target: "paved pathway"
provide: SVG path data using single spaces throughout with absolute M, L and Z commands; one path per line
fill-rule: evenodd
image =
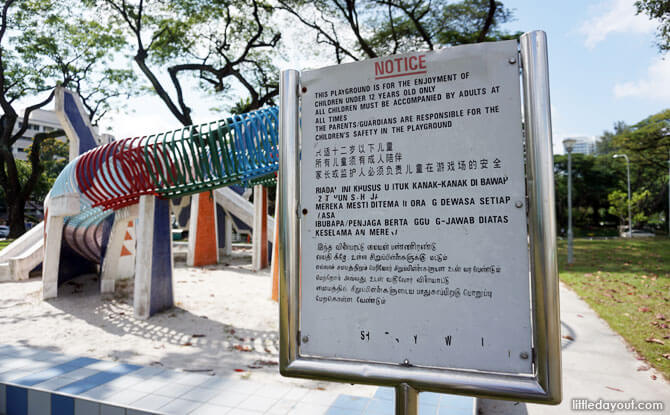
M 664 401 L 666 410 L 659 412 L 622 412 L 628 414 L 641 413 L 670 414 L 670 384 L 663 379 L 662 375 L 652 370 L 646 371 L 637 371 L 640 367 L 645 366 L 643 361 L 637 360 L 621 337 L 611 330 L 609 326 L 583 301 L 572 291 L 562 284 L 560 292 L 561 300 L 561 318 L 563 335 L 572 337 L 574 341 L 563 339 L 562 363 L 563 367 L 563 402 L 557 406 L 552 406 L 483 400 L 477 401 L 482 415 L 496 414 L 515 415 L 520 414 L 545 415 L 576 413 L 604 413 L 587 411 L 571 412 L 571 399 L 578 398 L 616 400 L 621 401 L 630 399 Z M 657 380 L 651 379 L 655 373 Z
M 264 384 L 256 381 L 235 379 L 125 364 L 88 358 L 74 357 L 39 349 L 6 345 L 0 347 L 0 415 L 144 415 L 148 414 L 239 415 L 280 414 L 303 415 L 391 415 L 394 411 L 394 391 L 390 388 L 377 388 L 372 396 L 355 396 L 280 384 Z M 472 398 L 423 392 L 420 396 L 420 415 L 473 415 L 474 402 Z

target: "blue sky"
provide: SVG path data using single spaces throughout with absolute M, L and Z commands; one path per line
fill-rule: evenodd
M 555 148 L 558 152 L 561 140 L 568 136 L 598 136 L 605 130 L 612 130 L 613 123 L 618 120 L 633 124 L 654 113 L 670 107 L 670 55 L 663 61 L 654 42 L 654 32 L 657 25 L 645 16 L 634 16 L 633 0 L 580 1 L 576 0 L 546 1 L 507 0 L 503 3 L 513 10 L 517 20 L 505 26 L 511 30 L 529 31 L 537 29 L 544 30 L 548 37 L 552 115 Z
M 598 136 L 605 130 L 611 130 L 614 122 L 620 120 L 633 124 L 654 113 L 670 107 L 670 55 L 663 60 L 654 43 L 655 22 L 651 22 L 646 16 L 635 16 L 633 0 L 606 0 L 602 1 L 570 0 L 553 1 L 503 0 L 505 6 L 514 10 L 515 20 L 503 26 L 510 31 L 543 30 L 547 32 L 549 47 L 550 81 L 555 152 L 562 152 L 561 140 L 569 136 Z M 107 125 L 113 125 L 112 133 L 119 138 L 156 132 L 179 126 L 156 97 L 146 96 L 133 99 L 129 104 L 130 114 L 117 114 L 112 122 L 107 121 Z M 196 122 L 208 121 L 221 116 L 209 109 L 222 104 L 209 97 L 202 97 L 194 110 Z M 288 60 L 282 67 L 302 68 L 318 66 L 319 59 L 301 57 L 298 46 L 287 54 Z M 287 33 L 284 38 L 297 44 L 304 40 L 299 33 Z

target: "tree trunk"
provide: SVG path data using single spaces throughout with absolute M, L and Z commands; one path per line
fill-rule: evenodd
M 26 231 L 25 226 L 25 217 L 24 213 L 25 205 L 25 201 L 20 198 L 11 196 L 7 198 L 8 216 L 8 224 L 10 228 L 9 238 L 14 239 L 19 237 Z

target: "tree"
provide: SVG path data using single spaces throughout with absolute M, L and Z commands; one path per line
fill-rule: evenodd
M 613 136 L 612 144 L 619 152 L 627 154 L 630 160 L 631 180 L 631 188 L 636 192 L 642 192 L 647 189 L 650 193 L 650 198 L 643 206 L 645 216 L 650 217 L 665 210 L 666 221 L 670 221 L 670 207 L 667 207 L 668 200 L 667 163 L 670 152 L 670 108 L 648 117 Z M 620 176 L 620 188 L 625 188 L 627 179 L 624 171 Z
M 499 26 L 512 18 L 511 12 L 503 7 L 501 2 L 493 0 L 463 0 L 457 3 L 450 3 L 446 0 L 319 0 L 315 1 L 295 0 L 278 0 L 279 7 L 315 34 L 317 43 L 332 49 L 336 63 L 340 63 L 346 60 L 357 60 L 423 49 L 432 50 L 445 46 L 512 38 L 517 37 L 519 33 L 509 34 L 501 31 Z
M 642 194 L 645 190 L 649 190 L 649 195 L 640 206 L 643 216 L 647 218 L 662 218 L 665 212 L 666 224 L 670 219 L 670 206 L 668 206 L 668 181 L 667 164 L 670 153 L 670 108 L 648 117 L 634 125 L 629 126 L 621 122 L 615 124 L 613 133 L 605 131 L 597 147 L 605 152 L 610 159 L 614 153 L 623 153 L 629 156 L 631 188 L 634 192 Z M 620 166 L 615 169 L 618 182 L 617 189 L 625 189 L 627 185 L 627 180 L 625 164 L 622 159 L 616 162 Z
M 636 225 L 645 224 L 648 220 L 648 206 L 651 202 L 652 196 L 649 190 L 644 190 L 639 192 L 633 192 L 631 195 L 631 207 L 632 225 L 634 229 Z M 616 190 L 608 195 L 608 199 L 610 206 L 608 210 L 609 213 L 618 217 L 621 223 L 628 223 L 628 193 L 620 190 Z
M 639 0 L 634 3 L 637 9 L 637 14 L 646 13 L 650 19 L 655 19 L 659 21 L 659 25 L 657 31 L 657 44 L 661 53 L 670 50 L 670 0 Z
M 262 0 L 150 0 L 135 2 L 123 0 L 85 0 L 85 4 L 101 11 L 101 17 L 120 29 L 129 37 L 134 49 L 134 61 L 154 91 L 176 119 L 183 125 L 193 125 L 192 110 L 182 84 L 184 75 L 197 78 L 203 90 L 215 93 L 229 92 L 233 87 L 241 87 L 246 94 L 235 106 L 236 111 L 245 112 L 273 103 L 278 93 L 278 71 L 272 62 L 281 35 L 270 26 L 269 21 L 273 8 Z M 163 81 L 160 75 L 164 69 L 170 81 Z
M 613 140 L 615 136 L 629 130 L 629 126 L 623 121 L 616 121 L 613 126 L 614 132 L 604 131 L 602 136 L 596 141 L 596 155 L 610 155 L 616 152 L 618 150 L 614 145 Z
M 573 220 L 577 228 L 592 228 L 614 222 L 617 218 L 609 213 L 608 195 L 619 187 L 619 173 L 623 167 L 625 175 L 625 167 L 611 158 L 611 156 L 596 156 L 580 154 L 572 154 L 572 170 L 573 190 L 572 194 Z M 567 155 L 555 155 L 554 160 L 555 184 L 556 195 L 557 217 L 558 222 L 565 230 L 567 222 Z
M 48 137 L 41 142 L 39 157 L 43 170 L 42 174 L 40 178 L 40 182 L 46 185 L 42 188 L 38 185 L 33 192 L 32 197 L 33 200 L 43 203 L 45 197 L 52 187 L 59 174 L 68 163 L 69 151 L 69 144 L 56 138 Z M 32 157 L 33 147 L 32 145 L 27 148 L 28 158 Z
M 38 133 L 34 138 L 29 159 L 29 173 L 25 181 L 20 170 L 24 167 L 13 158 L 12 146 L 27 130 L 31 113 L 49 104 L 54 98 L 53 88 L 60 84 L 78 91 L 83 98 L 92 120 L 98 120 L 110 107 L 109 99 L 124 95 L 124 84 L 132 79 L 132 73 L 124 69 L 113 69 L 111 62 L 125 40 L 118 32 L 108 29 L 96 21 L 92 21 L 77 13 L 71 3 L 54 0 L 5 0 L 2 4 L 0 19 L 0 106 L 2 112 L 0 119 L 0 183 L 8 204 L 8 219 L 10 227 L 10 237 L 17 237 L 25 232 L 24 219 L 25 204 L 37 186 L 44 168 L 40 155 L 43 140 L 64 135 L 62 130 Z M 20 115 L 16 105 L 25 102 L 31 102 Z
M 34 186 L 31 200 L 37 203 L 44 200 L 44 198 L 48 193 L 53 184 L 53 180 L 49 180 L 46 174 L 41 174 L 37 179 Z M 27 182 L 31 175 L 32 169 L 29 161 L 17 160 L 15 162 L 19 181 L 22 185 Z M 8 201 L 4 191 L 0 186 L 0 206 L 6 209 L 8 205 Z
M 613 139 L 614 145 L 618 147 L 621 151 L 629 153 L 635 157 L 635 161 L 646 167 L 661 169 L 667 168 L 667 161 L 670 148 L 670 108 L 655 114 L 620 132 Z

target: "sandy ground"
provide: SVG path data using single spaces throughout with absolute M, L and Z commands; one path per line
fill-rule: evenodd
M 278 306 L 271 298 L 271 275 L 269 271 L 252 272 L 250 250 L 241 248 L 217 266 L 202 268 L 191 268 L 176 262 L 174 280 L 175 308 L 144 321 L 133 318 L 132 299 L 132 282 L 124 280 L 113 295 L 100 296 L 96 275 L 83 276 L 60 287 L 58 298 L 46 301 L 40 300 L 41 280 L 35 277 L 26 282 L 0 283 L 0 344 L 24 345 L 72 355 L 227 376 L 267 383 L 290 383 L 309 388 L 370 397 L 375 387 L 283 378 L 278 372 Z

